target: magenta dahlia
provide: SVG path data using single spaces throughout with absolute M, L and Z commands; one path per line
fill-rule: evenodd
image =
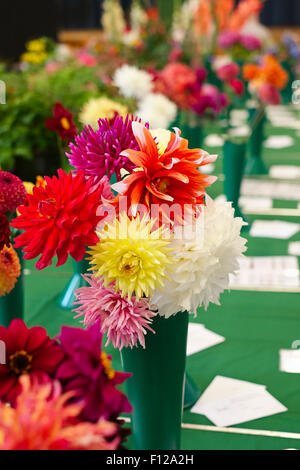
M 112 121 L 107 119 L 100 119 L 98 122 L 99 127 L 95 130 L 90 126 L 84 128 L 81 134 L 75 137 L 76 144 L 70 143 L 69 147 L 71 152 L 67 154 L 71 165 L 79 170 L 84 170 L 86 176 L 96 176 L 100 178 L 106 175 L 110 178 L 115 172 L 117 181 L 121 181 L 121 168 L 131 172 L 135 166 L 127 157 L 119 155 L 127 149 L 139 150 L 138 144 L 132 130 L 132 122 L 138 120 L 127 115 L 125 121 L 121 116 L 117 115 Z
M 90 286 L 79 288 L 76 293 L 77 302 L 74 303 L 81 306 L 74 311 L 79 314 L 74 318 L 85 317 L 82 321 L 85 325 L 90 326 L 100 319 L 100 324 L 102 333 L 107 333 L 107 340 L 106 347 L 111 340 L 115 348 L 131 347 L 135 346 L 139 343 L 145 348 L 145 337 L 147 330 L 154 332 L 150 327 L 153 318 L 156 314 L 149 309 L 149 305 L 145 299 L 140 299 L 138 302 L 134 297 L 130 300 L 121 297 L 120 293 L 116 293 L 114 287 L 104 287 L 101 279 L 89 274 L 83 276 Z
M 23 182 L 15 175 L 5 171 L 0 171 L 0 213 L 4 213 L 9 211 L 12 212 L 16 210 L 16 208 L 24 202 L 26 197 L 26 191 Z

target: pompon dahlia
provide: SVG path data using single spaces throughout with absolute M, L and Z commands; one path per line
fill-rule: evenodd
M 113 201 L 118 207 L 121 195 L 127 197 L 128 206 L 133 210 L 139 205 L 143 205 L 149 213 L 152 208 L 157 207 L 160 215 L 181 223 L 188 208 L 194 213 L 198 204 L 204 203 L 205 188 L 215 181 L 216 177 L 203 174 L 198 168 L 216 160 L 217 155 L 211 155 L 200 149 L 189 149 L 187 140 L 180 137 L 180 130 L 176 128 L 174 133 L 170 132 L 168 142 L 164 150 L 159 150 L 159 138 L 153 137 L 150 131 L 140 123 L 133 121 L 132 128 L 139 145 L 139 151 L 129 149 L 121 153 L 126 156 L 137 166 L 139 170 L 129 175 L 122 181 L 113 185 L 113 189 L 119 192 L 119 196 Z
M 98 241 L 95 231 L 96 226 L 105 215 L 97 215 L 97 210 L 101 203 L 102 192 L 107 180 L 95 184 L 93 177 L 86 180 L 84 171 L 78 171 L 77 175 L 66 174 L 62 169 L 58 169 L 58 177 L 45 177 L 47 185 L 33 188 L 33 195 L 28 194 L 24 205 L 19 207 L 20 216 L 13 220 L 12 226 L 25 232 L 15 238 L 15 247 L 22 248 L 25 253 L 24 259 L 32 259 L 41 254 L 40 258 L 36 264 L 36 269 L 42 269 L 50 265 L 54 256 L 58 257 L 57 266 L 64 264 L 69 255 L 77 261 L 82 260 L 85 254 L 85 247 Z
M 8 219 L 7 218 L 4 214 L 0 214 L 0 252 L 5 246 L 9 247 L 10 245 L 10 239 L 11 233 Z
M 240 231 L 245 222 L 240 218 L 234 218 L 234 210 L 230 203 L 217 204 L 208 198 L 207 204 L 204 208 L 202 214 L 197 220 L 196 224 L 193 228 L 192 236 L 179 238 L 171 242 L 174 250 L 174 268 L 161 291 L 156 291 L 151 300 L 157 306 L 159 314 L 167 318 L 180 311 L 185 311 L 196 314 L 198 308 L 204 304 L 205 310 L 211 302 L 219 305 L 219 297 L 222 292 L 229 287 L 229 274 L 236 272 L 239 268 L 239 258 L 246 249 L 245 245 L 247 240 L 240 236 Z
M 105 119 L 113 119 L 117 115 L 126 116 L 128 112 L 128 107 L 120 103 L 107 98 L 103 96 L 99 98 L 91 98 L 83 107 L 79 117 L 80 122 L 85 126 L 89 125 L 95 128 L 97 127 L 98 121 L 100 118 Z
M 14 287 L 21 272 L 21 267 L 20 262 L 18 256 L 16 252 L 12 246 L 8 247 L 5 246 L 0 252 L 0 297 L 5 295 L 11 292 Z
M 106 346 L 111 342 L 115 348 L 133 347 L 140 343 L 143 348 L 145 348 L 145 337 L 147 330 L 154 332 L 150 326 L 152 318 L 157 314 L 151 311 L 146 299 L 140 299 L 138 302 L 134 296 L 131 300 L 121 297 L 120 292 L 115 292 L 114 286 L 104 287 L 103 280 L 90 274 L 82 276 L 90 286 L 79 288 L 75 293 L 77 301 L 73 305 L 81 305 L 73 311 L 79 314 L 74 318 L 85 317 L 82 321 L 85 325 L 90 326 L 100 319 L 100 325 L 102 333 L 107 333 L 107 341 Z
M 5 171 L 0 171 L 0 213 L 4 213 L 9 211 L 12 212 L 16 210 L 16 208 L 24 202 L 26 195 L 25 187 L 22 181 L 15 175 Z
M 107 119 L 100 119 L 98 122 L 98 128 L 94 130 L 91 126 L 85 127 L 81 134 L 75 138 L 76 144 L 72 143 L 70 145 L 71 152 L 67 154 L 71 165 L 77 169 L 82 169 L 86 176 L 96 176 L 101 178 L 106 175 L 110 178 L 114 172 L 118 181 L 121 180 L 120 170 L 124 169 L 131 173 L 135 165 L 127 157 L 121 155 L 122 151 L 129 149 L 138 150 L 139 146 L 132 130 L 132 122 L 137 121 L 137 119 L 127 115 L 125 119 L 118 115 L 111 121 Z
M 0 404 L 0 450 L 117 450 L 121 439 L 118 435 L 118 425 L 101 419 L 95 423 L 83 422 L 79 417 L 82 407 L 78 404 L 67 404 L 73 393 L 62 393 L 59 382 L 41 385 L 36 382 L 32 382 L 28 376 L 21 376 L 20 381 L 21 394 L 17 397 L 15 408 L 9 407 L 4 403 Z
M 146 222 L 145 216 L 141 219 L 139 215 L 135 218 L 130 219 L 124 212 L 119 215 L 119 220 L 116 218 L 100 232 L 97 232 L 99 239 L 98 244 L 90 249 L 89 253 L 91 257 L 90 263 L 94 272 L 95 277 L 103 276 L 104 282 L 104 286 L 109 286 L 113 281 L 115 284 L 115 291 L 120 291 L 123 297 L 128 296 L 130 300 L 134 294 L 137 301 L 143 297 L 151 297 L 152 290 L 159 288 L 163 285 L 163 281 L 166 276 L 166 272 L 171 263 L 170 256 L 170 239 L 164 238 L 164 230 L 161 228 L 153 231 L 154 221 Z

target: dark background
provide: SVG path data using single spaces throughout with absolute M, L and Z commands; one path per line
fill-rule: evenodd
M 101 0 L 1 0 L 0 11 L 0 58 L 18 59 L 20 55 L 23 51 L 25 42 L 29 39 L 41 36 L 48 36 L 56 39 L 56 34 L 58 29 L 92 29 L 99 28 L 101 13 Z M 300 26 L 300 0 L 267 0 L 261 15 L 262 22 L 267 25 L 272 26 Z M 130 0 L 122 0 L 122 4 L 125 10 L 130 6 Z

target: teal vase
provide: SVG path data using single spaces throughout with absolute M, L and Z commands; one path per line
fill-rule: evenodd
M 8 294 L 0 298 L 0 326 L 8 327 L 12 320 L 16 318 L 24 318 L 24 262 L 23 255 L 21 249 L 16 249 L 17 254 L 18 254 L 21 266 L 21 273 L 13 290 Z
M 128 348 L 123 349 L 121 353 L 124 371 L 132 373 L 132 377 L 127 380 L 127 393 L 130 401 L 133 406 L 132 421 L 132 430 L 135 450 L 176 450 L 180 449 L 185 372 L 188 323 L 188 312 L 181 312 L 167 319 L 160 316 L 155 317 L 152 326 L 156 334 L 147 333 L 145 349 L 138 347 L 132 349 Z
M 74 260 L 72 260 L 73 264 L 73 269 L 74 273 L 72 277 L 68 283 L 59 297 L 58 302 L 59 306 L 64 309 L 72 310 L 74 308 L 73 304 L 75 300 L 75 292 L 78 288 L 86 286 L 87 284 L 82 275 L 86 273 L 89 267 L 89 263 L 85 257 L 82 261 L 77 262 Z
M 223 148 L 223 162 L 224 184 L 224 191 L 227 201 L 231 201 L 235 212 L 235 217 L 242 217 L 244 221 L 248 223 L 247 219 L 242 212 L 239 205 L 240 190 L 245 162 L 246 150 L 246 143 L 237 143 L 230 141 L 225 141 Z
M 268 174 L 268 169 L 265 164 L 262 157 L 263 146 L 264 138 L 264 130 L 266 118 L 264 113 L 259 122 L 255 127 L 252 132 L 249 141 L 249 156 L 246 163 L 244 173 L 247 175 L 261 175 Z M 249 117 L 250 121 L 253 121 L 256 111 L 255 107 L 254 108 L 249 109 Z

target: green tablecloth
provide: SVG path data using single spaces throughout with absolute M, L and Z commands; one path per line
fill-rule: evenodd
M 291 348 L 292 341 L 300 339 L 300 313 L 298 293 L 273 293 L 246 291 L 234 291 L 223 294 L 221 307 L 210 306 L 207 312 L 201 311 L 196 320 L 203 324 L 208 328 L 226 337 L 226 342 L 189 357 L 187 361 L 187 370 L 203 391 L 217 374 L 266 385 L 268 391 L 288 408 L 288 412 L 234 426 L 238 428 L 300 433 L 300 375 L 279 372 L 279 349 L 284 348 Z M 33 263 L 29 261 L 26 265 L 25 287 L 26 319 L 28 325 L 41 325 L 46 327 L 50 335 L 58 334 L 61 324 L 79 325 L 79 320 L 73 320 L 73 313 L 59 309 L 55 300 L 70 277 L 72 270 L 70 262 L 58 269 L 49 268 L 41 272 L 36 271 Z M 187 429 L 183 429 L 183 449 L 269 449 L 300 448 L 300 440 L 287 439 L 275 437 L 257 436 Z M 300 164 L 300 139 L 295 132 L 284 129 L 272 129 L 268 127 L 268 134 L 291 134 L 296 140 L 296 145 L 291 148 L 279 150 L 265 150 L 264 157 L 267 164 Z M 299 234 L 289 240 L 258 239 L 249 238 L 248 255 L 287 255 L 288 242 L 292 240 L 300 240 Z M 203 416 L 184 411 L 183 422 L 188 424 L 213 425 L 210 421 Z M 121 368 L 119 352 L 108 348 L 113 357 L 113 364 L 116 369 Z M 296 202 L 280 201 L 275 201 L 275 207 L 296 207 Z M 210 193 L 214 197 L 222 192 L 222 181 L 215 184 Z M 221 157 L 214 173 L 221 173 Z M 281 217 L 282 220 L 300 221 L 294 218 Z M 212 152 L 220 153 L 220 149 L 206 149 Z M 250 216 L 252 221 L 258 216 Z

